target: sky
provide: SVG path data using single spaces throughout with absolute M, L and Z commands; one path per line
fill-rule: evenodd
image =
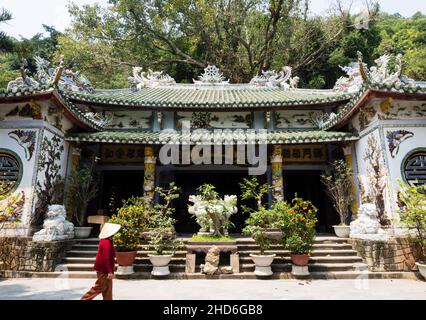
M 67 5 L 71 0 L 0 0 L 0 8 L 5 8 L 12 13 L 14 19 L 5 24 L 0 24 L 0 30 L 4 31 L 9 35 L 19 39 L 21 36 L 25 38 L 30 38 L 39 32 L 43 32 L 42 24 L 53 26 L 60 31 L 64 31 L 70 24 L 71 20 L 68 14 Z M 390 13 L 399 13 L 404 16 L 408 17 L 419 11 L 426 15 L 426 0 L 379 0 L 382 11 Z M 335 2 L 334 0 L 311 0 L 311 8 L 312 14 L 318 15 L 326 13 L 331 4 Z M 108 0 L 72 0 L 78 5 L 98 3 L 102 5 L 106 5 Z M 346 1 L 353 1 L 352 12 L 363 12 L 363 0 L 343 0 Z

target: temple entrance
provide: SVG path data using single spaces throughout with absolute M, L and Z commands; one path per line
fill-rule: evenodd
M 98 208 L 102 209 L 109 215 L 114 214 L 116 210 L 122 206 L 123 201 L 134 196 L 136 197 L 143 196 L 144 170 L 135 170 L 133 171 L 102 171 L 102 186 L 99 196 L 100 203 L 98 203 Z
M 188 212 L 188 199 L 190 195 L 196 194 L 196 190 L 201 184 L 208 183 L 214 185 L 222 198 L 225 195 L 236 195 L 239 199 L 241 193 L 239 184 L 244 178 L 248 177 L 247 170 L 235 171 L 216 171 L 176 171 L 174 174 L 174 180 L 177 186 L 181 187 L 182 191 L 180 198 L 176 200 L 174 205 L 176 209 L 175 218 L 177 220 L 176 229 L 178 233 L 195 233 L 199 231 L 199 226 Z M 242 213 L 241 205 L 242 203 L 238 200 L 238 211 L 235 215 L 231 216 L 231 222 L 235 225 L 228 231 L 231 233 L 240 233 L 243 227 L 247 216 Z M 266 183 L 266 175 L 257 177 L 262 183 Z
M 285 199 L 291 200 L 296 192 L 299 198 L 300 197 L 306 200 L 310 200 L 318 209 L 318 217 L 317 232 L 324 233 L 333 233 L 333 225 L 339 224 L 339 218 L 329 197 L 326 193 L 325 187 L 320 180 L 320 176 L 323 172 L 318 170 L 319 171 L 284 171 L 283 175 L 284 181 L 284 185 Z

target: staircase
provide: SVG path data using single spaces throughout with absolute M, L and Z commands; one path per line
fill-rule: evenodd
M 366 265 L 352 248 L 347 239 L 326 235 L 317 235 L 309 263 L 310 279 L 390 279 L 417 279 L 416 272 L 369 272 Z M 76 239 L 74 245 L 63 260 L 61 264 L 57 265 L 55 272 L 37 272 L 7 273 L 6 277 L 77 278 L 96 278 L 96 274 L 93 270 L 93 266 L 97 252 L 99 239 Z M 237 242 L 240 259 L 240 274 L 224 274 L 209 276 L 200 273 L 200 264 L 204 263 L 203 255 L 197 255 L 196 268 L 196 274 L 185 274 L 186 251 L 184 247 L 179 248 L 172 259 L 170 265 L 171 274 L 167 279 L 257 279 L 253 272 L 254 266 L 249 253 L 259 253 L 259 246 L 250 238 L 237 238 Z M 294 278 L 291 274 L 291 265 L 289 252 L 279 245 L 274 245 L 266 252 L 277 254 L 272 266 L 274 274 L 271 278 L 276 279 L 290 279 Z M 136 258 L 134 267 L 135 273 L 130 276 L 117 276 L 117 278 L 144 279 L 153 279 L 154 277 L 150 274 L 152 267 L 148 257 L 149 251 L 147 247 L 141 246 Z M 221 259 L 221 265 L 229 265 L 229 256 L 223 255 Z M 182 242 L 186 242 L 188 238 L 181 238 Z
M 353 279 L 366 274 L 366 265 L 353 249 L 346 239 L 329 236 L 317 236 L 309 264 L 312 279 Z M 73 278 L 96 278 L 93 266 L 97 251 L 98 239 L 78 239 L 74 245 L 57 269 L 64 275 Z M 240 256 L 240 274 L 226 275 L 220 275 L 219 278 L 241 278 L 248 279 L 257 277 L 253 274 L 254 266 L 249 253 L 259 253 L 259 246 L 250 238 L 238 238 L 237 243 Z M 200 264 L 203 263 L 203 258 L 198 256 L 196 274 L 185 275 L 185 263 L 186 251 L 183 246 L 176 252 L 170 263 L 171 278 L 188 279 L 206 278 L 206 276 L 199 273 Z M 266 253 L 277 254 L 272 266 L 274 273 L 274 278 L 291 278 L 291 265 L 289 252 L 279 245 L 273 245 Z M 151 277 L 152 266 L 148 257 L 149 251 L 147 247 L 142 246 L 138 252 L 134 266 L 135 274 L 129 277 L 142 279 Z M 380 277 L 379 273 L 374 274 L 367 272 L 374 277 Z M 183 242 L 187 241 L 183 238 Z

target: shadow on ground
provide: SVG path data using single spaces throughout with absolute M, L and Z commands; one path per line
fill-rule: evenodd
M 0 300 L 71 300 L 80 299 L 80 298 L 84 292 L 84 288 L 62 289 L 56 289 L 49 291 L 39 291 L 35 292 L 30 286 L 23 284 L 7 284 L 6 279 L 0 279 Z

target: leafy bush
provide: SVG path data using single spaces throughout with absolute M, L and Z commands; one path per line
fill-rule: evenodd
M 173 200 L 179 197 L 180 190 L 181 189 L 171 182 L 169 189 L 166 190 L 157 186 L 156 191 L 160 197 L 160 203 L 156 204 L 149 212 L 149 228 L 150 228 L 148 241 L 150 246 L 152 246 L 156 255 L 162 255 L 167 251 L 171 251 L 172 254 L 179 245 L 174 239 L 175 234 L 174 225 L 176 220 L 172 218 L 175 208 L 171 206 Z
M 344 160 L 337 160 L 332 163 L 332 171 L 328 173 L 321 175 L 321 181 L 326 187 L 327 192 L 333 200 L 334 206 L 339 215 L 341 225 L 346 225 L 346 222 L 349 215 L 349 209 L 354 199 L 353 188 L 354 187 L 353 180 L 353 171 L 347 164 Z
M 401 207 L 401 221 L 410 228 L 415 229 L 415 236 L 411 239 L 421 247 L 421 256 L 419 257 L 421 261 L 426 262 L 426 185 L 420 186 L 410 186 L 400 182 L 401 190 L 399 194 L 399 199 Z
M 116 223 L 121 225 L 121 229 L 114 235 L 113 239 L 118 251 L 132 251 L 136 250 L 140 243 L 140 237 L 142 232 L 148 229 L 149 223 L 148 216 L 150 208 L 150 204 L 146 202 L 144 198 L 140 197 L 133 197 L 123 202 L 123 207 L 118 210 L 117 214 L 113 215 L 109 221 L 111 223 Z
M 95 197 L 98 190 L 97 184 L 97 180 L 93 173 L 93 163 L 92 166 L 84 164 L 78 170 L 74 170 L 69 178 L 69 187 L 67 201 L 67 212 L 72 213 L 73 220 L 80 226 L 84 226 L 87 214 L 86 210 L 89 202 Z
M 294 254 L 308 254 L 311 252 L 314 241 L 316 235 L 315 226 L 317 222 L 317 208 L 309 201 L 304 200 L 296 196 L 292 201 L 290 210 L 282 210 L 280 217 L 280 226 L 284 235 L 282 241 L 283 245 Z M 278 204 L 275 208 L 284 208 L 288 209 L 288 205 L 282 204 Z
M 274 240 L 267 235 L 265 231 L 274 228 L 278 226 L 278 219 L 279 215 L 277 210 L 269 210 L 262 207 L 257 211 L 253 211 L 245 222 L 246 226 L 243 230 L 243 234 L 247 235 L 252 236 L 255 241 L 259 246 L 261 255 L 273 244 L 275 240 Z

